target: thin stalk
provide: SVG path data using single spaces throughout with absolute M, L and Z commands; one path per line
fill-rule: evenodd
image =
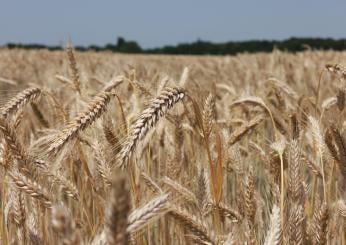
M 332 163 L 332 167 L 330 177 L 329 183 L 329 187 L 328 194 L 327 202 L 328 204 L 330 199 L 331 201 L 332 190 L 333 178 L 335 166 L 335 160 L 333 160 Z
M 324 163 L 322 153 L 323 152 L 319 151 L 320 159 L 321 160 L 322 174 L 323 188 L 324 196 L 324 200 L 328 199 L 327 198 L 326 187 L 325 177 L 324 168 Z
M 282 154 L 280 154 L 279 157 L 280 157 L 281 173 L 281 183 L 280 200 L 280 209 L 281 223 L 281 227 L 284 227 L 284 167 Z
M 213 209 L 213 220 L 216 230 L 216 231 L 219 235 L 221 232 L 221 220 L 219 211 L 217 205 L 218 207 L 218 200 L 216 199 L 215 180 L 215 173 L 214 169 L 211 155 L 209 147 L 209 142 L 208 138 L 205 138 L 204 143 L 205 143 L 205 147 L 207 151 L 208 160 L 209 168 L 210 183 L 211 181 L 210 185 L 212 192 L 214 201 L 216 205 L 215 209 Z

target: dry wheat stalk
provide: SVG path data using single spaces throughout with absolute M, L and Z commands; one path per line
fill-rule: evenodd
M 18 111 L 30 102 L 32 102 L 37 99 L 40 95 L 42 91 L 38 88 L 28 88 L 19 93 L 13 98 L 9 101 L 1 108 L 0 109 L 1 117 L 6 118 L 10 115 L 13 114 Z
M 72 87 L 74 86 L 74 82 L 68 78 L 64 76 L 60 75 L 56 74 L 58 75 L 55 75 L 55 78 L 60 82 L 64 84 L 67 84 L 71 86 Z
M 113 93 L 107 92 L 102 92 L 97 95 L 89 105 L 87 109 L 78 115 L 65 126 L 57 136 L 49 147 L 47 152 L 50 154 L 55 154 L 69 141 L 78 136 L 78 133 L 84 130 L 95 122 L 95 120 L 99 118 L 106 110 L 111 98 L 113 95 Z
M 276 88 L 280 89 L 282 91 L 287 95 L 293 98 L 293 99 L 297 99 L 298 97 L 298 96 L 297 92 L 292 89 L 288 84 L 277 79 L 273 77 L 271 78 L 269 78 L 268 81 L 270 84 Z
M 107 92 L 111 92 L 113 90 L 121 84 L 123 83 L 124 79 L 124 77 L 122 76 L 117 76 L 113 78 L 104 86 L 103 90 Z
M 345 140 L 343 136 L 340 132 L 339 129 L 334 126 L 331 128 L 334 138 L 336 144 L 338 148 L 338 157 L 339 161 L 338 161 L 341 174 L 346 178 L 346 147 Z
M 303 213 L 304 211 L 302 206 L 300 205 L 293 204 L 291 210 L 291 211 L 288 222 L 289 227 L 288 228 L 288 233 L 289 240 L 291 244 L 303 244 L 303 238 L 304 233 L 303 228 L 304 215 Z
M 272 209 L 272 212 L 270 216 L 270 223 L 266 236 L 264 243 L 264 245 L 279 245 L 280 243 L 281 229 L 280 214 L 280 210 L 278 206 L 274 205 Z
M 324 201 L 321 205 L 316 207 L 314 211 L 313 220 L 312 232 L 313 234 L 313 239 L 316 244 L 326 244 L 327 240 L 327 228 L 329 216 L 329 213 L 327 205 Z
M 166 114 L 167 110 L 171 108 L 179 101 L 183 99 L 185 95 L 185 91 L 183 89 L 175 87 L 176 88 L 167 88 L 162 91 L 160 95 L 151 102 L 148 108 L 144 110 L 136 121 L 133 125 L 131 129 L 130 134 L 120 153 L 119 152 L 118 165 L 122 168 L 126 168 L 128 164 L 128 161 L 132 154 L 135 150 L 135 148 L 141 138 L 142 138 L 146 135 L 149 129 L 153 127 L 159 121 L 160 117 L 162 117 Z
M 221 217 L 225 217 L 229 218 L 232 222 L 237 222 L 241 221 L 243 217 L 242 216 L 239 212 L 228 206 L 224 203 L 219 203 L 216 207 L 216 205 L 212 203 L 208 203 L 205 208 L 206 209 L 203 215 L 205 216 L 211 213 L 212 210 L 218 210 L 220 214 Z
M 139 82 L 135 80 L 126 79 L 133 87 L 136 90 L 141 94 L 147 97 L 151 97 L 152 96 L 152 92 L 142 84 Z
M 92 146 L 93 150 L 94 148 L 94 154 L 95 152 L 94 158 L 97 164 L 96 169 L 99 174 L 101 177 L 105 185 L 109 186 L 110 184 L 111 186 L 112 175 L 111 177 L 112 173 L 111 168 L 105 158 L 104 150 L 102 149 L 102 145 L 98 142 L 96 141 Z
M 20 190 L 27 194 L 31 197 L 40 201 L 45 207 L 50 208 L 52 205 L 52 199 L 43 188 L 42 186 L 26 177 L 18 172 L 13 171 L 9 173 L 9 175 L 12 179 L 16 187 Z
M 304 156 L 304 153 L 300 153 L 302 154 L 301 159 L 302 163 L 303 161 L 311 171 L 314 174 L 319 177 L 322 177 L 322 171 L 320 167 L 321 166 L 319 166 L 309 159 L 308 160 L 307 156 Z
M 300 158 L 299 146 L 297 141 L 293 140 L 290 145 L 290 160 L 289 165 L 288 188 L 289 198 L 290 196 L 292 202 L 295 203 L 300 201 L 302 197 L 303 193 L 302 194 L 303 189 L 302 182 L 303 179 L 301 175 Z
M 334 128 L 336 134 L 338 134 L 339 134 L 337 129 L 335 127 L 329 127 L 326 131 L 324 136 L 324 140 L 329 151 L 333 159 L 338 162 L 339 161 L 340 161 L 337 148 L 335 144 L 334 145 L 333 136 L 333 128 Z M 336 137 L 340 137 L 337 135 L 336 135 Z
M 318 156 L 320 160 L 321 165 L 321 169 L 323 185 L 324 194 L 324 198 L 327 198 L 326 188 L 325 173 L 325 164 L 323 160 L 323 156 L 326 155 L 326 148 L 327 148 L 322 135 L 320 126 L 318 120 L 311 116 L 308 117 L 308 118 L 310 122 L 310 127 L 313 138 L 313 140 L 317 150 Z
M 16 160 L 21 161 L 24 163 L 27 161 L 27 155 L 22 145 L 19 141 L 18 139 L 15 131 L 5 119 L 0 119 L 0 131 L 1 131 L 8 146 L 12 154 L 12 155 Z
M 203 206 L 207 200 L 207 196 L 206 198 L 207 192 L 206 194 L 207 183 L 205 177 L 204 168 L 201 168 L 198 175 L 198 185 L 196 193 L 196 197 L 198 201 L 200 209 Z
M 77 64 L 74 53 L 74 50 L 71 44 L 69 44 L 66 50 L 67 52 L 68 57 L 69 61 L 69 65 L 71 69 L 72 72 L 73 82 L 74 85 L 76 90 L 77 90 L 80 95 L 81 93 L 81 85 L 79 72 L 77 66 Z
M 169 207 L 168 206 L 168 199 L 169 195 L 167 194 L 163 194 L 153 199 L 143 206 L 139 208 L 138 208 L 131 213 L 128 218 L 128 224 L 127 231 L 132 233 L 139 230 L 141 228 L 149 223 L 153 218 L 157 218 L 159 217 L 168 211 Z
M 76 186 L 69 180 L 61 174 L 60 173 L 54 174 L 56 173 L 49 173 L 48 171 L 47 176 L 48 176 L 52 178 L 53 183 L 57 184 L 62 190 L 66 195 L 76 200 L 78 200 L 78 190 Z
M 173 219 L 177 221 L 193 235 L 200 239 L 200 241 L 204 244 L 215 244 L 214 240 L 211 237 L 208 233 L 207 229 L 202 223 L 198 221 L 196 217 L 181 209 L 176 207 L 172 207 L 169 213 L 169 215 L 174 218 Z
M 19 190 L 14 190 L 14 194 L 15 196 L 13 202 L 13 216 L 15 223 L 19 226 L 25 226 L 26 214 L 25 201 L 21 191 Z
M 10 126 L 10 124 L 5 120 L 0 118 L 0 130 L 4 136 L 5 140 L 6 143 L 11 153 L 11 155 L 14 159 L 18 160 L 20 164 L 19 167 L 21 168 L 25 168 L 26 171 L 35 170 L 36 168 L 37 167 L 41 169 L 45 170 L 47 167 L 45 162 L 39 159 L 37 159 L 29 155 L 28 154 L 19 140 L 16 133 L 14 128 Z
M 244 195 L 245 201 L 245 211 L 246 217 L 248 220 L 252 225 L 255 224 L 255 216 L 257 207 L 256 206 L 255 192 L 254 183 L 254 179 L 253 170 L 252 166 L 250 166 L 247 177 L 246 176 L 245 187 Z
M 231 145 L 235 144 L 238 141 L 247 133 L 261 123 L 264 119 L 265 118 L 261 115 L 254 118 L 248 122 L 241 126 L 235 129 L 232 133 L 228 140 L 228 144 Z
M 153 193 L 158 194 L 162 193 L 162 191 L 160 187 L 144 172 L 141 172 L 140 175 L 140 177 L 146 185 Z
M 183 186 L 179 183 L 173 180 L 166 176 L 164 177 L 163 177 L 161 181 L 171 189 L 175 191 L 174 192 L 178 193 L 181 198 L 190 203 L 196 205 L 198 205 L 198 201 L 197 198 L 194 193 L 189 190 L 185 187 Z
M 112 120 L 104 120 L 103 123 L 103 131 L 105 138 L 106 139 L 114 154 L 118 154 L 121 148 L 121 145 L 119 144 L 120 140 L 115 131 L 114 132 L 114 127 L 111 121 Z
M 276 124 L 275 124 L 273 115 L 270 109 L 269 108 L 262 99 L 262 98 L 254 96 L 249 96 L 238 99 L 230 104 L 230 108 L 231 108 L 238 105 L 245 104 L 249 104 L 262 107 L 269 115 L 271 119 L 274 130 L 274 133 L 276 133 Z
M 202 115 L 202 119 L 203 127 L 205 134 L 206 137 L 208 138 L 213 128 L 213 126 L 215 119 L 215 110 L 214 99 L 212 94 L 209 94 L 206 100 L 205 101 L 204 107 Z

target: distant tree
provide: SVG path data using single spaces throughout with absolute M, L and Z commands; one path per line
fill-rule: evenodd
M 117 45 L 118 47 L 123 46 L 126 42 L 124 38 L 122 37 L 118 37 L 117 41 Z
M 127 41 L 124 37 L 119 37 L 115 43 L 102 46 L 93 45 L 88 47 L 77 46 L 76 50 L 83 51 L 91 49 L 97 51 L 108 50 L 113 52 L 132 53 L 171 54 L 187 54 L 202 55 L 206 54 L 215 55 L 232 55 L 246 52 L 250 53 L 259 52 L 270 52 L 275 49 L 290 52 L 298 52 L 306 50 L 307 47 L 312 50 L 335 50 L 339 51 L 346 50 L 346 39 L 339 39 L 337 40 L 329 38 L 299 38 L 293 37 L 289 39 L 281 41 L 267 40 L 257 40 L 234 42 L 218 43 L 214 43 L 198 39 L 194 42 L 190 43 L 183 43 L 173 46 L 173 45 L 150 49 L 143 49 L 134 41 Z M 11 49 L 15 48 L 32 49 L 38 49 L 61 50 L 62 46 L 48 46 L 37 44 L 10 43 L 5 46 Z
M 142 48 L 136 43 L 138 42 L 132 41 L 126 41 L 124 38 L 120 37 L 119 37 L 117 41 L 117 44 L 115 49 L 117 52 L 130 53 L 140 53 L 142 52 Z

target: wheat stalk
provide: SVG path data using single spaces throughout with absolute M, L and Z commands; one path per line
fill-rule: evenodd
M 272 209 L 272 212 L 270 216 L 270 223 L 266 237 L 264 243 L 264 245 L 279 245 L 280 243 L 281 230 L 280 215 L 280 210 L 278 206 L 274 205 Z
M 329 213 L 328 208 L 325 202 L 323 202 L 320 206 L 315 208 L 313 218 L 313 225 L 312 229 L 313 235 L 313 239 L 316 244 L 326 244 L 327 240 L 327 228 L 329 216 Z
M 18 111 L 30 102 L 32 102 L 38 98 L 41 94 L 41 90 L 38 88 L 28 88 L 19 93 L 13 98 L 9 101 L 1 108 L 0 107 L 1 117 L 6 118 L 10 115 L 13 114 Z
M 149 202 L 143 206 L 135 210 L 129 215 L 128 220 L 128 224 L 127 231 L 132 233 L 138 230 L 150 222 L 153 218 L 157 218 L 159 217 L 168 211 L 169 207 L 168 206 L 168 199 L 169 195 L 167 194 L 163 194 L 153 199 Z
M 215 110 L 214 99 L 212 94 L 209 94 L 206 100 L 205 101 L 202 117 L 203 128 L 205 132 L 205 136 L 208 138 L 212 130 L 215 119 Z
M 215 243 L 209 234 L 208 235 L 207 229 L 202 223 L 197 220 L 198 219 L 184 210 L 176 207 L 172 207 L 170 213 L 169 211 L 169 215 L 174 218 L 173 219 L 177 221 L 185 228 L 191 233 L 195 236 L 200 239 L 200 242 L 204 242 L 201 244 L 215 244 Z
M 31 197 L 40 201 L 45 207 L 50 208 L 52 205 L 52 199 L 43 188 L 43 187 L 34 181 L 31 180 L 18 172 L 13 171 L 9 173 L 9 175 L 12 179 L 16 187 L 20 190 L 27 194 Z
M 74 85 L 76 90 L 77 90 L 80 95 L 81 93 L 81 85 L 79 71 L 77 67 L 77 64 L 74 53 L 74 50 L 71 44 L 69 44 L 66 50 L 67 52 L 68 57 L 69 61 L 69 64 L 72 72 L 73 82 Z
M 106 110 L 111 98 L 113 95 L 113 93 L 107 92 L 102 92 L 97 95 L 89 105 L 87 109 L 79 114 L 66 125 L 57 136 L 49 147 L 47 153 L 50 154 L 55 154 L 69 141 L 77 137 L 79 132 L 84 130 L 95 122 L 95 120 L 99 118 Z
M 153 127 L 159 121 L 160 117 L 162 117 L 167 113 L 168 109 L 172 108 L 177 102 L 183 99 L 185 95 L 185 91 L 183 89 L 175 87 L 176 88 L 167 88 L 162 91 L 160 95 L 151 102 L 148 108 L 144 110 L 136 121 L 133 125 L 131 129 L 130 134 L 120 153 L 119 152 L 118 165 L 122 168 L 126 168 L 128 164 L 128 161 L 134 151 L 136 146 L 140 140 L 146 135 L 149 129 Z
M 164 176 L 161 181 L 167 186 L 175 192 L 179 194 L 183 199 L 192 204 L 197 205 L 198 205 L 198 201 L 194 193 L 193 193 L 189 190 L 183 186 L 179 183 L 175 181 L 174 181 L 168 177 Z

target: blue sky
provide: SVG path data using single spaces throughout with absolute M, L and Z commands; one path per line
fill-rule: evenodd
M 117 37 L 121 36 L 131 40 L 136 40 L 141 46 L 146 48 L 192 41 L 200 39 L 218 42 L 233 40 L 266 39 L 285 39 L 293 36 L 302 37 L 323 37 L 346 38 L 346 1 L 338 0 L 333 1 L 319 0 L 312 1 L 298 0 L 283 1 L 277 0 L 245 0 L 241 1 L 221 0 L 175 0 L 171 1 L 147 0 L 138 1 L 128 0 L 121 1 L 101 0 L 61 0 L 57 1 L 47 0 L 0 0 L 0 45 L 10 42 L 37 43 L 53 45 L 66 43 L 70 38 L 75 45 L 103 45 L 107 43 L 116 42 Z

